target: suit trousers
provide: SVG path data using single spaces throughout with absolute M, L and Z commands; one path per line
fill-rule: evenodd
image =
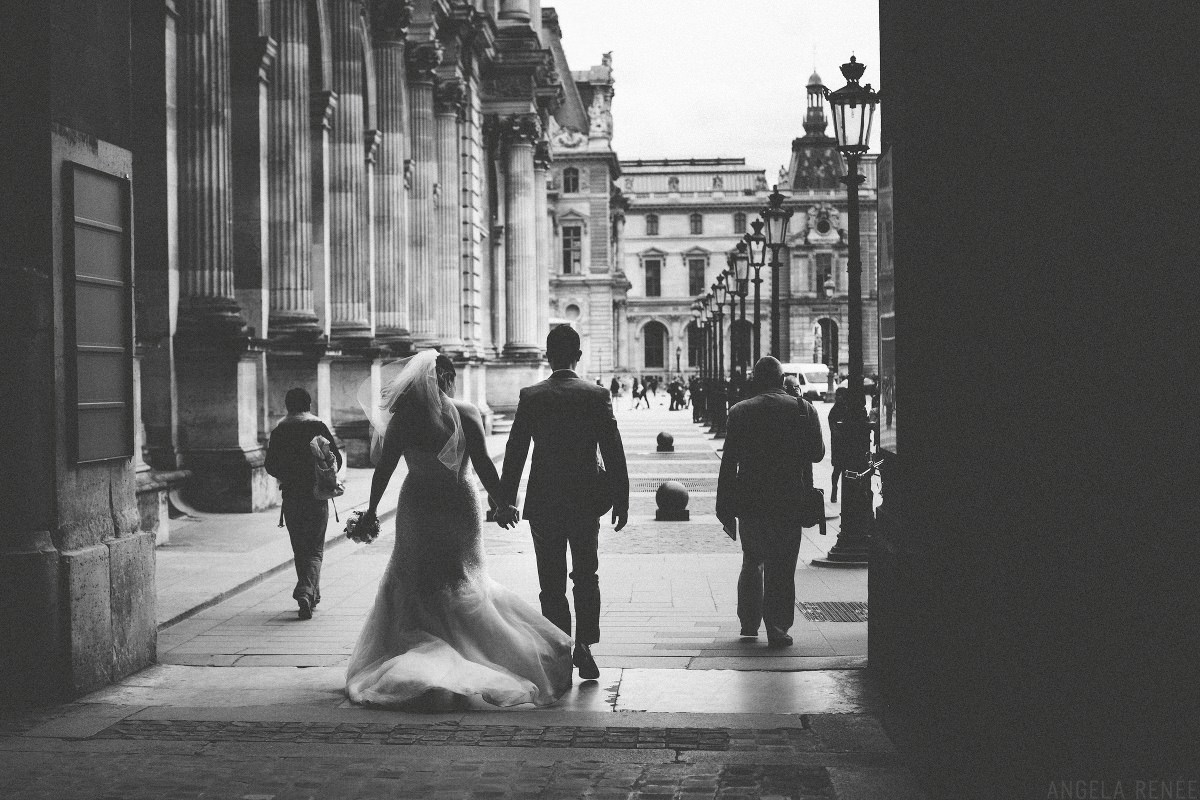
M 590 645 L 599 641 L 600 593 L 598 583 L 598 558 L 597 551 L 599 523 L 598 518 L 540 518 L 529 521 L 533 536 L 540 588 L 540 602 L 543 615 L 567 634 L 571 634 L 572 628 L 571 612 L 566 596 L 567 563 L 566 550 L 570 545 L 572 570 L 569 574 L 572 580 L 576 627 L 575 639 L 579 643 Z
M 742 628 L 757 631 L 760 621 L 765 622 L 768 637 L 773 638 L 787 633 L 794 621 L 795 601 L 795 572 L 802 535 L 802 527 L 797 519 L 781 517 L 741 517 L 739 522 L 743 559 L 738 585 L 738 615 Z
M 283 497 L 283 514 L 294 554 L 297 583 L 292 595 L 297 601 L 306 597 L 313 606 L 320 600 L 319 584 L 329 512 L 329 501 L 317 499 L 308 492 L 298 492 L 290 493 L 285 491 Z

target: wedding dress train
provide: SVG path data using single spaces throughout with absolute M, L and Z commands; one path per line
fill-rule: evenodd
M 410 449 L 405 452 L 408 469 L 397 507 L 395 547 L 348 667 L 346 689 L 351 701 L 366 705 L 424 709 L 459 705 L 474 696 L 496 707 L 527 703 L 542 706 L 553 704 L 572 684 L 571 639 L 537 611 L 485 573 L 480 526 L 481 511 L 463 459 L 457 472 L 447 469 L 433 452 Z

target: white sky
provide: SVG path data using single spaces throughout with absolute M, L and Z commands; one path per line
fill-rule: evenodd
M 620 158 L 745 157 L 748 166 L 764 169 L 771 182 L 790 157 L 790 140 L 803 134 L 807 79 L 815 68 L 826 85 L 835 90 L 846 83 L 837 67 L 853 54 L 867 66 L 862 80 L 879 90 L 878 0 L 542 0 L 543 7 L 556 8 L 563 33 L 563 45 L 572 71 L 599 64 L 602 53 L 612 51 L 615 84 L 613 145 Z M 878 150 L 878 116 L 871 137 Z

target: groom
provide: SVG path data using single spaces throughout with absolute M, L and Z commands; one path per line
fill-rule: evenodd
M 597 578 L 599 517 L 611 507 L 614 530 L 620 531 L 627 523 L 629 484 L 623 447 L 607 389 L 582 379 L 573 371 L 581 356 L 579 334 L 567 324 L 552 329 L 547 338 L 547 357 L 553 370 L 548 379 L 522 390 L 506 451 L 501 482 L 504 506 L 495 515 L 501 526 L 513 521 L 518 490 L 531 440 L 535 445 L 523 512 L 532 530 L 539 577 L 542 615 L 570 635 L 573 624 L 566 594 L 566 548 L 570 545 L 576 629 L 573 662 L 583 679 L 598 679 L 599 671 L 589 648 L 599 640 L 600 595 Z M 606 475 L 601 474 L 596 448 L 603 458 Z

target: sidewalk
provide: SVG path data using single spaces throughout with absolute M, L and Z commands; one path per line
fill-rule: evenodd
M 276 511 L 250 515 L 216 515 L 175 528 L 172 547 L 159 550 L 160 618 L 169 623 L 159 633 L 159 664 L 76 702 L 0 720 L 0 797 L 27 800 L 58 798 L 298 800 L 302 798 L 463 798 L 631 800 L 635 798 L 922 800 L 923 796 L 879 722 L 880 701 L 865 663 L 866 624 L 805 617 L 804 602 L 865 602 L 866 571 L 812 569 L 806 561 L 827 551 L 834 538 L 806 530 L 797 580 L 796 646 L 780 651 L 737 636 L 736 581 L 741 556 L 712 515 L 720 446 L 690 422 L 690 411 L 618 411 L 633 487 L 630 524 L 618 534 L 601 521 L 602 641 L 593 649 L 602 670 L 599 681 L 580 681 L 552 708 L 494 710 L 476 702 L 451 714 L 416 714 L 355 707 L 344 695 L 345 665 L 390 554 L 394 533 L 387 530 L 372 546 L 339 541 L 340 527 L 332 524 L 322 583 L 323 603 L 311 621 L 297 620 L 289 548 Z M 529 531 L 525 523 L 510 532 L 488 524 L 483 531 L 489 574 L 536 606 L 538 587 Z M 691 522 L 655 523 L 653 491 L 669 476 L 691 485 Z M 352 470 L 342 512 L 366 503 L 370 471 Z M 655 436 L 664 429 L 675 436 L 675 454 L 655 453 Z M 399 483 L 393 484 L 381 512 L 392 512 Z M 489 441 L 490 453 L 499 460 L 505 436 Z

